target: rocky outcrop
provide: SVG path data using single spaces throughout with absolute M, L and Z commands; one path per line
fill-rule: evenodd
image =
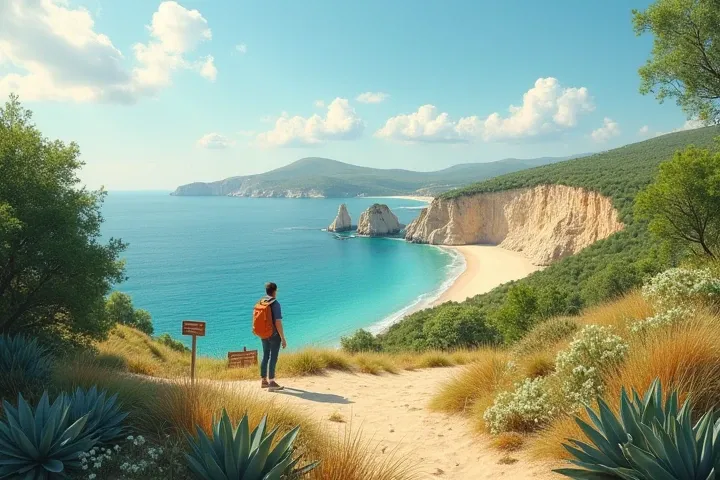
M 385 236 L 398 234 L 403 229 L 403 225 L 399 223 L 398 219 L 388 206 L 383 204 L 374 204 L 361 214 L 358 224 L 357 232 L 359 235 L 376 236 Z
M 576 253 L 597 241 L 605 238 L 624 228 L 610 199 L 598 193 L 579 188 L 559 185 L 541 185 L 536 187 L 481 194 L 448 199 L 442 198 L 435 199 L 406 230 L 406 239 L 413 242 L 443 245 L 492 244 L 523 253 L 537 265 L 547 265 L 559 259 Z
M 328 231 L 333 232 L 343 232 L 348 231 L 352 229 L 351 218 L 348 212 L 347 208 L 345 204 L 341 204 L 338 210 L 337 216 L 330 226 L 328 227 Z

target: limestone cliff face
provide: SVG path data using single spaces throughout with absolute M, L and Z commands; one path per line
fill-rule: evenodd
M 333 232 L 342 232 L 350 230 L 352 229 L 351 218 L 345 204 L 341 204 L 339 208 L 338 213 L 335 219 L 332 223 L 328 228 L 328 231 Z
M 374 236 L 378 236 L 393 235 L 399 233 L 403 227 L 399 222 L 397 217 L 392 212 L 387 205 L 381 204 L 374 204 L 361 214 L 358 224 L 357 233 L 361 235 Z
M 406 228 L 406 239 L 413 242 L 443 245 L 492 244 L 523 253 L 537 265 L 547 265 L 558 259 L 574 254 L 595 242 L 604 238 L 624 228 L 610 199 L 599 194 L 580 188 L 557 185 L 541 185 L 536 187 L 481 194 L 451 199 L 437 198 Z

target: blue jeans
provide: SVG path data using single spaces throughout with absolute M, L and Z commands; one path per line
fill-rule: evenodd
M 281 344 L 281 339 L 280 334 L 276 333 L 268 339 L 262 339 L 263 355 L 262 361 L 260 367 L 260 373 L 262 378 L 268 378 L 271 380 L 275 378 L 275 371 Z

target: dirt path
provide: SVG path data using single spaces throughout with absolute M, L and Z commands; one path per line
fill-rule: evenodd
M 457 367 L 429 369 L 392 375 L 375 376 L 362 374 L 332 373 L 325 376 L 288 379 L 282 383 L 286 385 L 286 391 L 266 394 L 276 396 L 275 402 L 287 402 L 326 424 L 334 433 L 343 428 L 342 424 L 331 422 L 328 418 L 336 412 L 352 425 L 353 430 L 362 428 L 363 435 L 378 443 L 377 456 L 386 455 L 397 448 L 397 455 L 410 456 L 413 464 L 420 464 L 421 472 L 418 478 L 464 480 L 505 478 L 510 479 L 550 479 L 561 478 L 550 472 L 551 466 L 530 461 L 521 453 L 508 455 L 515 462 L 510 464 L 498 463 L 504 455 L 488 446 L 487 439 L 476 435 L 461 417 L 430 412 L 427 406 L 436 389 L 456 371 Z

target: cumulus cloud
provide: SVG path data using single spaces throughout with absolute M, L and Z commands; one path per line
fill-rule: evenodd
M 607 141 L 611 138 L 618 136 L 621 132 L 618 123 L 607 117 L 605 117 L 603 121 L 603 126 L 595 130 L 591 133 L 591 137 L 597 142 L 603 142 Z
M 243 54 L 247 53 L 247 48 L 246 44 L 243 43 L 236 45 L 235 50 L 241 54 Z
M 11 72 L 0 76 L 0 96 L 14 91 L 27 100 L 53 100 L 87 102 L 101 101 L 131 103 L 145 95 L 152 95 L 170 84 L 172 72 L 179 69 L 191 69 L 212 80 L 218 74 L 211 56 L 200 62 L 189 61 L 185 55 L 194 50 L 198 44 L 211 38 L 211 32 L 204 17 L 196 10 L 188 10 L 173 1 L 166 1 L 160 4 L 148 27 L 150 38 L 148 44 L 138 43 L 133 46 L 135 68 L 125 68 L 126 58 L 107 36 L 96 31 L 93 17 L 86 8 L 72 7 L 65 0 L 7 0 L 0 3 L 0 17 L 3 25 L 0 32 L 0 66 Z
M 361 103 L 371 104 L 380 103 L 389 97 L 389 94 L 384 93 L 380 92 L 366 92 L 357 96 L 356 100 Z
M 670 133 L 674 133 L 684 131 L 691 130 L 703 127 L 707 125 L 702 121 L 697 119 L 690 119 L 685 121 L 683 125 L 668 132 L 666 131 L 657 131 L 652 135 L 656 137 Z
M 273 147 L 295 147 L 316 145 L 335 140 L 349 140 L 357 138 L 362 134 L 365 124 L 357 115 L 347 99 L 337 98 L 327 106 L 327 112 L 324 117 L 316 114 L 308 118 L 297 116 L 290 117 L 285 111 L 276 121 L 274 128 L 257 136 L 257 143 L 262 146 Z
M 208 133 L 202 137 L 196 142 L 198 147 L 210 149 L 224 149 L 229 148 L 233 146 L 235 142 L 222 135 L 218 133 Z
M 484 119 L 474 115 L 453 120 L 448 113 L 439 113 L 435 105 L 423 105 L 415 113 L 399 115 L 388 119 L 384 127 L 376 132 L 376 137 L 387 139 L 412 142 L 433 142 L 460 143 L 482 139 L 486 141 L 497 141 L 521 139 L 564 130 L 576 126 L 579 118 L 583 114 L 594 110 L 594 104 L 586 87 L 562 87 L 557 79 L 550 77 L 538 79 L 532 88 L 523 95 L 523 103 L 519 106 L 510 105 L 508 114 L 504 116 L 497 112 L 491 114 Z
M 638 135 L 643 136 L 648 136 L 650 133 L 650 129 L 648 125 L 645 125 L 641 127 L 638 132 Z
M 322 100 L 317 100 L 314 102 L 314 106 L 317 108 L 324 108 L 325 106 L 325 102 Z
M 451 120 L 447 113 L 439 113 L 436 107 L 430 104 L 419 107 L 417 112 L 405 115 L 400 115 L 388 119 L 384 127 L 376 132 L 374 136 L 384 139 L 413 142 L 458 143 L 466 142 L 477 136 L 480 132 L 480 120 L 476 117 L 469 117 L 461 118 L 457 121 Z

